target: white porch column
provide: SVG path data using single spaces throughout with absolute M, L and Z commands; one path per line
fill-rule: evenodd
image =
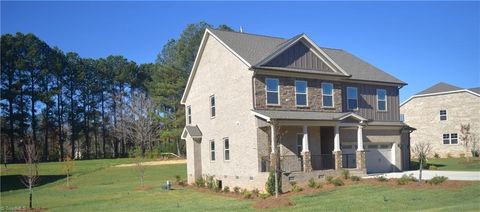
M 364 151 L 363 142 L 363 127 L 362 125 L 358 125 L 357 134 L 357 151 Z
M 336 127 L 335 125 L 334 132 L 334 152 L 339 151 L 341 151 L 340 146 L 339 128 L 338 124 Z
M 309 148 L 308 131 L 308 127 L 309 126 L 305 125 L 303 127 L 303 133 L 302 148 L 303 146 L 302 151 L 302 153 L 307 152 L 309 152 Z
M 275 153 L 276 151 L 275 152 L 276 148 L 276 136 L 275 127 L 272 123 L 271 128 L 271 153 Z

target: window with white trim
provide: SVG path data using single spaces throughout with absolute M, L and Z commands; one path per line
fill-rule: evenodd
M 447 120 L 447 111 L 445 110 L 440 110 L 440 120 L 442 121 Z
M 295 80 L 295 90 L 296 106 L 307 106 L 308 104 L 308 92 L 307 81 L 297 80 Z
M 275 78 L 266 78 L 266 92 L 267 96 L 266 101 L 267 101 L 267 105 L 278 105 L 280 104 L 279 91 L 279 80 Z
M 452 133 L 448 134 L 443 134 L 443 144 L 458 144 L 458 134 L 456 133 Z
M 334 103 L 333 96 L 333 84 L 331 83 L 322 83 L 322 101 L 323 107 L 333 107 Z
M 350 110 L 357 110 L 358 108 L 358 91 L 356 87 L 347 87 L 347 109 Z
M 377 89 L 377 110 L 380 111 L 387 111 L 387 93 L 385 89 Z
M 230 159 L 230 151 L 229 138 L 224 138 L 224 159 L 225 161 L 229 161 Z
M 215 103 L 215 96 L 213 95 L 211 96 L 210 97 L 210 114 L 211 118 L 215 117 L 216 116 Z
M 189 106 L 191 105 L 187 106 L 187 123 L 190 124 L 192 123 L 191 110 L 191 106 Z
M 211 140 L 210 143 L 210 151 L 211 161 L 215 161 L 215 144 L 214 140 Z

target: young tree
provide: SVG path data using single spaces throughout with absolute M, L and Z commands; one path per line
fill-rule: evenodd
M 422 174 L 424 163 L 426 163 L 427 160 L 427 156 L 431 153 L 432 149 L 432 147 L 431 143 L 427 142 L 420 142 L 416 144 L 415 144 L 412 149 L 412 152 L 414 155 L 419 161 L 420 166 L 419 169 L 419 180 L 421 183 L 422 179 Z
M 29 192 L 29 208 L 32 209 L 33 199 L 33 188 L 36 184 L 37 185 L 39 178 L 37 161 L 38 163 L 38 157 L 34 142 L 32 138 L 29 137 L 24 141 L 23 145 L 24 149 L 24 158 L 27 170 L 26 169 L 26 174 L 21 177 L 21 182 L 28 188 Z
M 71 174 L 73 171 L 75 166 L 75 162 L 70 156 L 66 156 L 63 160 L 64 171 L 65 171 L 66 176 L 67 188 L 71 188 L 70 183 L 70 178 Z
M 465 151 L 465 157 L 467 162 L 470 161 L 470 157 L 472 142 L 472 136 L 470 130 L 470 124 L 461 124 L 460 134 L 460 138 L 461 142 L 464 147 Z

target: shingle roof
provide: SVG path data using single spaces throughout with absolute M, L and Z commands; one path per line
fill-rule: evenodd
M 467 89 L 478 94 L 480 94 L 480 87 L 477 87 L 473 88 Z
M 297 35 L 289 39 L 244 33 L 232 32 L 210 29 L 208 29 L 234 51 L 252 65 L 255 65 L 267 57 L 273 54 L 286 45 L 304 35 L 304 34 Z M 351 79 L 372 81 L 387 82 L 401 84 L 406 84 L 406 83 L 364 61 L 350 53 L 344 50 L 320 47 L 330 58 L 346 72 L 351 75 Z
M 202 134 L 199 128 L 197 127 L 199 126 L 187 126 L 189 125 L 185 126 L 185 128 L 190 136 L 193 137 L 201 137 L 202 135 Z
M 440 82 L 416 94 L 417 95 L 429 94 L 443 92 L 453 91 L 457 90 L 461 90 L 464 89 L 453 85 L 442 82 Z

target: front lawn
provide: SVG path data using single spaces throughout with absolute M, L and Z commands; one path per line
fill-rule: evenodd
M 61 163 L 40 163 L 40 174 L 44 176 L 40 186 L 35 188 L 34 199 L 34 207 L 46 208 L 50 211 L 89 211 L 93 210 L 110 211 L 157 211 L 161 210 L 170 211 L 174 210 L 187 211 L 224 211 L 228 210 L 241 211 L 255 210 L 252 206 L 256 200 L 245 200 L 240 198 L 228 197 L 217 194 L 199 192 L 190 187 L 184 187 L 174 186 L 174 190 L 164 191 L 160 188 L 166 180 L 174 180 L 175 175 L 186 177 L 186 164 L 154 166 L 147 166 L 145 184 L 153 188 L 146 190 L 138 190 L 139 181 L 134 167 L 112 167 L 113 165 L 132 162 L 128 159 L 103 160 L 77 161 L 72 184 L 78 188 L 70 190 L 65 188 L 65 177 L 63 173 Z M 471 186 L 454 189 L 415 189 L 400 186 L 396 187 L 380 185 L 359 184 L 339 187 L 334 190 L 311 194 L 296 194 L 287 196 L 294 206 L 275 209 L 286 211 L 294 210 L 303 211 L 344 210 L 378 211 L 427 210 L 471 210 L 480 210 L 480 182 L 473 182 Z M 25 207 L 28 203 L 28 192 L 18 180 L 18 176 L 23 170 L 23 164 L 8 165 L 8 170 L 2 168 L 1 177 L 2 186 L 1 199 L 1 209 L 11 209 L 15 207 Z
M 468 163 L 465 158 L 436 158 L 428 159 L 427 164 L 427 169 L 434 170 L 440 170 L 463 171 L 480 171 L 480 158 L 476 157 L 472 157 Z M 414 170 L 418 169 L 419 166 L 417 161 L 412 160 L 411 169 Z

